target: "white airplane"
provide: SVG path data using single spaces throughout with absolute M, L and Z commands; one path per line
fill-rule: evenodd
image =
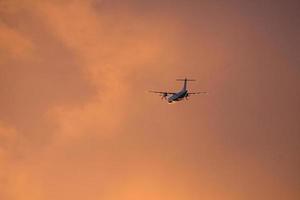
M 152 90 L 148 92 L 156 93 L 160 94 L 161 98 L 167 100 L 169 104 L 177 101 L 180 101 L 184 99 L 188 100 L 189 95 L 204 94 L 208 92 L 188 92 L 187 87 L 187 82 L 190 81 L 195 81 L 194 79 L 190 79 L 184 78 L 186 79 L 176 79 L 176 81 L 184 81 L 184 84 L 182 89 L 178 92 L 177 93 L 173 92 L 169 92 L 153 91 Z

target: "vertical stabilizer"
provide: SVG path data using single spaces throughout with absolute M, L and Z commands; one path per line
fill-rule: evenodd
M 183 90 L 186 90 L 187 86 L 187 79 L 185 77 L 184 82 Z
M 184 84 L 182 90 L 187 90 L 187 82 L 190 81 L 196 81 L 194 79 L 190 79 L 184 78 L 186 79 L 176 79 L 176 81 L 184 81 Z

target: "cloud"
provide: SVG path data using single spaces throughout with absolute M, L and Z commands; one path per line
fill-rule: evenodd
M 86 103 L 85 106 L 78 108 L 57 108 L 60 117 L 65 118 L 61 124 L 70 127 L 74 124 L 92 124 L 103 123 L 102 132 L 106 132 L 106 128 L 115 128 L 120 127 L 121 118 L 126 117 L 122 114 L 125 105 L 130 96 L 128 81 L 126 79 L 134 70 L 141 70 L 144 64 L 156 59 L 160 56 L 162 49 L 167 48 L 170 43 L 170 39 L 165 41 L 167 35 L 161 34 L 163 31 L 157 29 L 169 29 L 171 25 L 164 27 L 166 23 L 147 23 L 132 16 L 125 10 L 125 12 L 119 8 L 119 13 L 116 17 L 109 14 L 110 10 L 98 13 L 90 2 L 74 1 L 73 3 L 62 6 L 58 4 L 47 3 L 40 7 L 40 13 L 56 36 L 61 40 L 64 45 L 69 47 L 75 54 L 81 62 L 81 67 L 84 74 L 88 77 L 89 81 L 97 87 L 98 93 L 92 101 Z M 75 122 L 83 119 L 85 122 L 80 123 Z M 80 128 L 75 132 L 83 133 Z
M 2 24 L 0 29 L 1 47 L 0 89 L 1 93 L 0 104 L 0 160 L 2 169 L 0 173 L 0 198 L 5 200 L 48 199 L 171 199 L 252 199 L 262 195 L 266 199 L 279 199 L 283 196 L 293 199 L 297 194 L 294 177 L 298 177 L 296 170 L 298 163 L 297 133 L 299 129 L 296 110 L 299 97 L 288 89 L 298 84 L 297 71 L 287 58 L 260 27 L 253 25 L 255 19 L 242 13 L 248 11 L 243 5 L 231 3 L 222 6 L 209 2 L 176 3 L 167 1 L 91 1 L 67 0 L 63 1 L 20 1 L 1 2 L 6 9 L 1 9 Z M 161 102 L 158 98 L 147 93 L 148 89 L 175 90 L 182 86 L 172 80 L 187 75 L 200 80 L 188 86 L 193 90 L 209 90 L 208 96 L 193 97 L 190 101 L 170 106 Z M 289 47 L 287 42 L 275 32 L 273 36 Z M 272 31 L 275 24 L 264 18 Z M 260 15 L 274 16 L 279 14 L 266 12 Z M 279 87 L 284 96 L 278 93 Z
M 0 23 L 0 38 L 1 44 L 0 42 L 1 48 L 1 53 L 2 61 L 3 63 L 3 59 L 7 56 L 9 56 L 13 59 L 26 59 L 31 58 L 33 49 L 34 48 L 32 42 L 27 38 L 13 29 L 9 27 L 2 23 Z
M 23 143 L 18 150 L 11 155 L 17 160 L 5 161 L 11 168 L 11 173 L 2 174 L 6 178 L 5 190 L 1 194 L 14 199 L 46 199 L 53 195 L 60 199 L 62 196 L 78 198 L 86 192 L 91 191 L 90 198 L 94 198 L 94 187 L 89 189 L 69 181 L 72 174 L 66 173 L 73 164 L 86 172 L 76 178 L 86 182 L 94 175 L 96 169 L 89 173 L 86 169 L 86 165 L 81 165 L 80 159 L 87 157 L 93 160 L 97 155 L 88 151 L 89 156 L 84 154 L 90 142 L 78 142 L 87 138 L 94 138 L 98 143 L 121 134 L 126 126 L 126 107 L 130 99 L 129 89 L 132 87 L 126 79 L 136 70 L 140 70 L 143 65 L 159 57 L 161 49 L 170 44 L 170 38 L 166 35 L 162 35 L 158 27 L 165 30 L 164 23 L 157 24 L 153 22 L 146 24 L 125 12 L 118 17 L 119 23 L 114 24 L 114 19 L 109 16 L 98 14 L 89 2 L 73 1 L 69 3 L 47 2 L 33 5 L 29 1 L 22 9 L 14 11 L 21 22 L 28 22 L 30 29 L 22 26 L 10 25 L 10 29 L 18 35 L 31 41 L 35 49 L 32 53 L 33 59 L 23 59 L 7 56 L 4 61 L 9 68 L 2 68 L 2 94 L 5 98 L 1 100 L 2 113 L 0 118 L 15 129 L 15 137 Z M 103 146 L 109 151 L 103 158 L 94 161 L 86 160 L 93 166 L 103 162 L 108 164 L 101 170 L 110 170 L 110 166 L 117 166 L 110 160 L 110 156 L 116 156 L 113 150 L 108 146 L 114 143 L 109 142 Z M 55 155 L 65 152 L 72 151 L 77 144 L 82 155 L 65 163 L 68 153 L 59 158 Z M 4 48 L 10 55 L 15 53 L 8 48 L 15 48 L 12 37 L 8 37 L 8 44 Z M 22 45 L 23 50 L 19 52 L 20 56 L 26 55 L 26 45 Z M 110 172 L 103 171 L 97 177 L 105 176 Z M 58 187 L 50 185 L 59 179 Z M 25 13 L 29 13 L 24 20 L 20 16 Z M 44 186 L 54 189 L 54 194 Z M 94 147 L 97 152 L 101 154 L 101 149 Z M 4 152 L 9 153 L 13 151 L 5 148 Z M 153 31 L 148 32 L 149 27 L 153 26 Z M 79 193 L 73 194 L 75 187 Z M 118 180 L 117 176 L 110 181 Z M 131 161 L 123 166 L 131 165 Z M 7 24 L 12 24 L 8 19 Z

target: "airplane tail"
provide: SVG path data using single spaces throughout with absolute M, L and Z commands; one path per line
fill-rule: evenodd
M 186 90 L 187 86 L 187 82 L 190 81 L 197 81 L 194 79 L 190 79 L 184 78 L 186 79 L 176 79 L 176 81 L 184 81 L 183 91 L 184 90 Z

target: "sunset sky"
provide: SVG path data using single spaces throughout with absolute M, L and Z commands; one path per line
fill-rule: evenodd
M 296 0 L 189 0 L 21 0 L 0 0 L 0 200 L 231 200 L 300 200 L 300 2 Z M 193 96 L 190 100 L 169 105 L 158 97 L 147 90 L 178 91 L 182 85 L 174 79 L 185 77 L 198 79 L 188 85 L 191 91 L 208 91 L 207 95 Z

